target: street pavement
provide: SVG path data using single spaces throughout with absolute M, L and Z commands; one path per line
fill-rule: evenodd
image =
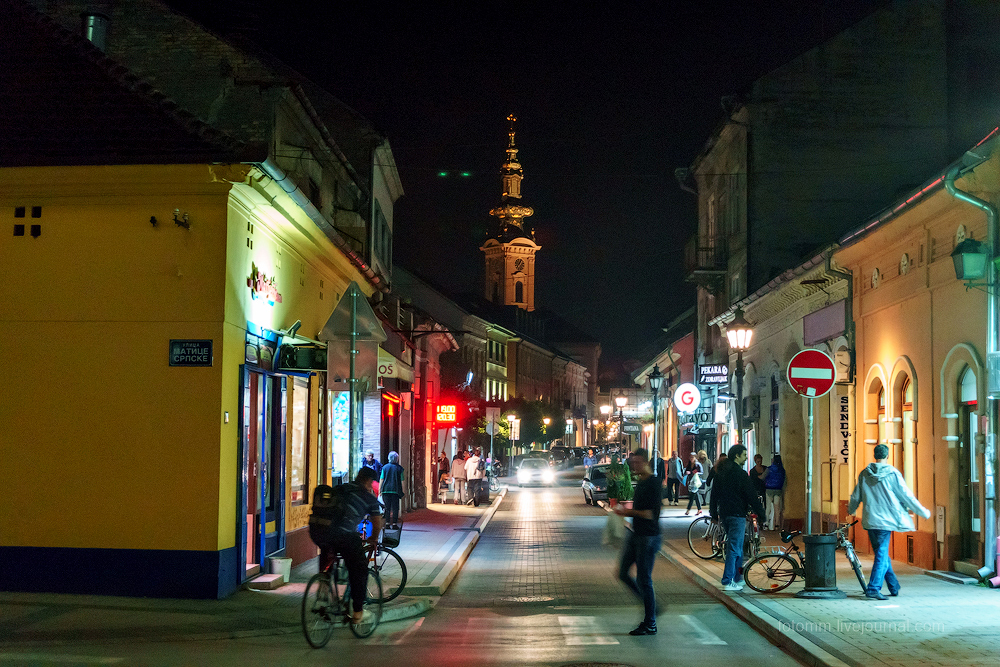
M 406 594 L 387 607 L 386 619 L 372 637 L 359 641 L 345 629 L 337 629 L 326 648 L 315 650 L 306 646 L 298 623 L 303 584 L 315 569 L 315 563 L 295 569 L 291 583 L 274 591 L 241 591 L 225 600 L 171 600 L 59 595 L 0 593 L 0 665 L 112 664 L 135 665 L 447 665 L 604 665 L 726 664 L 781 666 L 801 663 L 819 665 L 1000 665 L 995 648 L 998 635 L 1000 592 L 939 581 L 914 568 L 897 567 L 903 594 L 884 603 L 865 600 L 853 575 L 842 562 L 838 578 L 847 600 L 802 600 L 792 597 L 800 582 L 780 594 L 728 593 L 720 590 L 721 563 L 695 559 L 686 543 L 686 530 L 694 516 L 683 517 L 683 508 L 665 507 L 661 522 L 665 535 L 663 553 L 653 572 L 660 607 L 659 634 L 653 637 L 631 637 L 627 633 L 641 619 L 641 605 L 616 579 L 618 548 L 601 542 L 607 511 L 583 504 L 578 471 L 572 472 L 555 488 L 512 489 L 488 509 L 439 504 L 407 515 L 400 548 L 411 574 Z M 765 547 L 781 543 L 769 533 Z
M 805 586 L 800 578 L 782 593 L 759 594 L 746 587 L 742 593 L 721 591 L 722 560 L 706 561 L 695 557 L 687 543 L 687 530 L 695 516 L 684 516 L 683 507 L 665 507 L 660 521 L 665 537 L 662 555 L 687 573 L 706 592 L 725 603 L 735 613 L 805 663 L 835 667 L 883 665 L 894 667 L 909 665 L 1000 665 L 997 643 L 1000 638 L 1000 591 L 979 586 L 954 584 L 927 575 L 923 569 L 894 563 L 893 567 L 901 584 L 900 596 L 881 601 L 867 599 L 841 551 L 837 553 L 837 583 L 847 597 L 839 600 L 800 599 L 793 596 Z M 778 532 L 766 532 L 764 548 L 783 548 Z M 871 571 L 871 558 L 861 557 L 866 577 Z

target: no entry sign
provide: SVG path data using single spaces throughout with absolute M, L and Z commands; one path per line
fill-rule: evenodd
M 700 406 L 701 400 L 701 395 L 700 391 L 696 385 L 689 383 L 680 384 L 674 394 L 673 401 L 679 413 L 692 413 Z
M 833 360 L 824 352 L 814 349 L 807 349 L 799 352 L 790 360 L 787 370 L 787 379 L 791 387 L 799 394 L 810 399 L 820 397 L 828 393 L 832 388 L 835 382 L 835 368 Z

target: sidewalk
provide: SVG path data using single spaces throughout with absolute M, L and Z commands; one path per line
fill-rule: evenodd
M 218 639 L 301 632 L 300 605 L 306 582 L 318 570 L 315 559 L 293 569 L 289 583 L 275 590 L 261 591 L 243 588 L 224 600 L 188 600 L 79 595 L 0 592 L 0 646 L 64 643 L 84 641 L 118 642 L 195 640 Z M 492 505 L 479 507 L 436 504 L 404 515 L 402 538 L 397 551 L 404 559 L 408 572 L 408 581 L 402 596 L 385 605 L 382 622 L 387 622 L 420 615 L 432 607 L 457 575 L 506 493 L 506 488 L 495 494 Z
M 842 553 L 838 551 L 837 582 L 848 598 L 839 600 L 796 599 L 793 595 L 804 587 L 800 578 L 782 593 L 758 594 L 748 587 L 736 594 L 721 590 L 722 561 L 705 561 L 694 556 L 687 543 L 686 529 L 693 517 L 685 517 L 681 507 L 663 507 L 661 526 L 683 526 L 685 535 L 664 540 L 661 554 L 688 574 L 701 587 L 774 642 L 807 664 L 832 666 L 975 665 L 1000 665 L 997 640 L 1000 635 L 1000 591 L 979 586 L 950 583 L 927 575 L 923 569 L 892 563 L 901 585 L 900 595 L 883 602 L 866 599 L 854 574 Z M 763 548 L 783 548 L 778 532 L 766 532 Z M 866 576 L 870 573 L 872 558 L 861 556 Z

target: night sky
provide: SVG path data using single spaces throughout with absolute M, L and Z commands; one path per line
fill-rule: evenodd
M 606 362 L 622 361 L 650 344 L 670 320 L 694 303 L 694 288 L 683 281 L 683 246 L 696 230 L 696 197 L 678 188 L 673 170 L 690 165 L 724 117 L 720 99 L 744 92 L 755 79 L 833 35 L 885 3 L 872 1 L 668 2 L 566 3 L 562 2 L 382 3 L 363 2 L 285 3 L 251 0 L 249 15 L 262 46 L 366 116 L 389 139 L 406 194 L 397 202 L 394 215 L 394 261 L 453 292 L 482 291 L 483 256 L 480 250 L 491 221 L 488 211 L 499 202 L 508 113 L 517 115 L 517 143 L 524 172 L 523 203 L 533 207 L 537 242 L 536 306 L 558 312 L 602 343 Z M 177 0 L 170 4 L 223 32 L 234 21 L 225 4 Z

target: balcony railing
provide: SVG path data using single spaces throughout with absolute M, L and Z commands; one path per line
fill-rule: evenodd
M 723 274 L 727 271 L 728 255 L 725 241 L 721 239 L 701 238 L 695 234 L 687 243 L 685 247 L 685 273 L 690 281 L 697 274 Z

